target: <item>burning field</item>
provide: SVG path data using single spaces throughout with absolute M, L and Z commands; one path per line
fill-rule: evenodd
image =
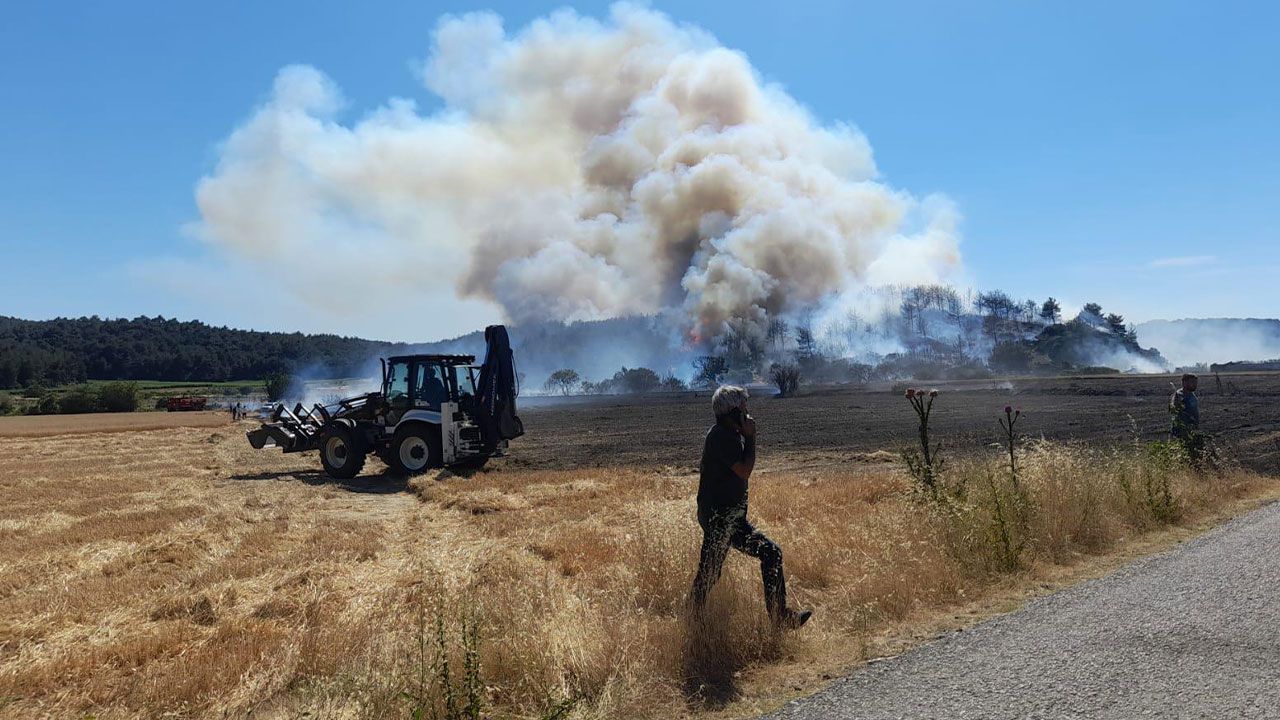
M 943 391 L 934 432 L 944 446 L 946 483 L 967 488 L 946 506 L 920 500 L 895 453 L 911 443 L 915 416 L 897 393 L 823 392 L 786 400 L 753 399 L 761 427 L 761 463 L 752 481 L 752 516 L 784 549 L 789 589 L 817 615 L 801 632 L 779 638 L 764 627 L 758 575 L 750 559 L 732 555 L 711 607 L 723 630 L 686 626 L 682 609 L 701 537 L 693 517 L 696 453 L 706 421 L 706 396 L 551 406 L 524 412 L 530 435 L 513 444 L 512 456 L 466 478 L 445 472 L 405 482 L 385 475 L 375 460 L 358 479 L 337 484 L 320 473 L 314 457 L 253 452 L 242 437 L 249 424 L 3 438 L 0 456 L 0 717 L 411 717 L 416 709 L 459 717 L 482 702 L 484 717 L 657 718 L 712 713 L 745 716 L 819 684 L 828 677 L 929 632 L 1014 603 L 1028 591 L 1097 571 L 1115 558 L 1164 543 L 1278 491 L 1275 481 L 1246 468 L 1197 477 L 1147 445 L 1162 416 L 1163 393 L 1135 394 L 1140 385 L 1077 380 L 1026 388 L 1012 398 L 1028 412 L 1018 429 L 1030 438 L 1017 449 L 1024 516 L 1000 521 L 997 500 L 1010 498 L 996 415 L 1010 397 L 1007 390 Z M 1240 383 L 1240 398 L 1204 396 L 1206 426 L 1221 429 L 1243 466 L 1274 471 L 1278 428 L 1267 408 L 1277 380 L 1262 375 Z

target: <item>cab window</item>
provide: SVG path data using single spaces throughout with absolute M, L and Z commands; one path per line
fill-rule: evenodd
M 421 363 L 418 368 L 418 383 L 414 399 L 416 404 L 421 405 L 425 404 L 429 409 L 439 410 L 442 403 L 448 400 L 449 394 L 445 384 L 446 378 L 443 373 L 445 369 L 433 363 Z
M 410 379 L 410 365 L 406 362 L 395 362 L 388 367 L 388 377 L 387 400 L 395 404 L 407 404 L 409 399 Z

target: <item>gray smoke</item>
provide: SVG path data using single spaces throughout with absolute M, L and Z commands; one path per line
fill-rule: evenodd
M 779 87 L 762 82 L 743 54 L 721 46 L 708 34 L 648 9 L 616 4 L 604 22 L 561 10 L 509 36 L 496 15 L 485 13 L 444 18 L 437 26 L 424 72 L 425 85 L 443 101 L 443 109 L 424 116 L 410 100 L 395 99 L 352 124 L 340 123 L 341 93 L 315 68 L 294 65 L 279 72 L 270 99 L 223 145 L 216 169 L 196 189 L 207 240 L 269 269 L 300 266 L 319 280 L 297 291 L 321 308 L 401 293 L 439 292 L 443 283 L 461 296 L 495 302 L 509 321 L 580 320 L 663 313 L 679 315 L 695 340 L 716 337 L 733 321 L 762 327 L 767 317 L 831 302 L 871 285 L 944 281 L 959 269 L 955 212 L 944 198 L 915 199 L 880 182 L 867 139 L 849 125 L 822 125 Z

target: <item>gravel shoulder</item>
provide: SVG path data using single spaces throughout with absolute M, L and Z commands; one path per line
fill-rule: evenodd
M 1280 718 L 1280 508 L 1274 502 L 1162 554 L 1140 560 L 1112 574 L 1039 599 L 1019 610 L 872 665 L 767 717 L 779 720 L 826 720 L 868 718 Z

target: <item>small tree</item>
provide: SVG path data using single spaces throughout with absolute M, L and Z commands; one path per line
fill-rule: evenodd
M 1107 326 L 1114 334 L 1122 337 L 1126 335 L 1127 330 L 1124 317 L 1116 313 L 1109 313 L 1104 319 Z
M 27 409 L 27 413 L 33 415 L 45 415 L 56 414 L 59 410 L 59 404 L 57 395 L 50 393 L 46 393 L 39 398 L 37 402 L 31 405 Z
M 1032 349 L 1019 342 L 1003 342 L 997 344 L 993 349 L 988 363 L 992 369 L 1004 371 L 1026 371 L 1030 369 L 1035 357 Z
M 801 377 L 800 370 L 797 366 L 788 364 L 775 364 L 770 367 L 770 378 L 779 391 L 781 397 L 793 396 L 798 389 Z
M 264 389 L 269 401 L 273 402 L 277 402 L 283 399 L 293 384 L 293 378 L 288 373 L 280 372 L 269 374 L 264 380 Z
M 797 348 L 797 358 L 802 364 L 813 361 L 818 355 L 817 343 L 811 329 L 807 326 L 801 326 L 796 328 Z
M 559 390 L 562 395 L 569 395 L 572 391 L 574 387 L 580 383 L 580 376 L 575 370 L 567 368 L 554 371 L 549 377 L 544 385 L 544 389 L 549 392 L 555 390 Z
M 687 385 L 684 380 L 672 374 L 669 374 L 662 379 L 661 388 L 663 391 L 676 392 L 687 390 Z
M 98 399 L 84 387 L 78 387 L 60 396 L 58 400 L 59 412 L 65 414 L 93 413 L 98 409 Z
M 132 412 L 137 410 L 139 402 L 139 389 L 137 383 L 131 382 L 112 382 L 104 385 L 99 389 L 97 401 L 102 410 L 108 412 Z
M 727 360 L 722 356 L 701 356 L 694 361 L 695 373 L 695 385 L 702 387 L 711 388 L 718 386 L 729 371 Z
M 1039 315 L 1041 319 L 1051 324 L 1057 324 L 1061 317 L 1061 307 L 1058 301 L 1054 297 L 1049 297 L 1042 305 L 1040 309 Z
M 864 384 L 870 381 L 874 375 L 875 369 L 872 365 L 858 362 L 850 362 L 847 366 L 847 379 L 851 382 L 859 384 Z
M 646 368 L 635 368 L 629 369 L 624 367 L 612 377 L 613 384 L 624 392 L 637 394 L 651 392 L 657 389 L 661 383 L 661 379 L 653 370 Z

